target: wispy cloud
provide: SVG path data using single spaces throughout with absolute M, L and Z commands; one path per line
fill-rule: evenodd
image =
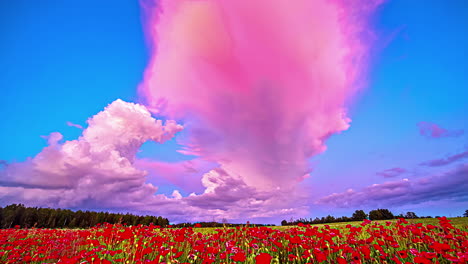
M 387 169 L 383 171 L 377 172 L 376 174 L 385 178 L 391 178 L 399 176 L 407 172 L 407 170 L 403 168 L 395 167 L 396 168 Z
M 418 125 L 420 134 L 423 136 L 430 138 L 434 138 L 453 137 L 458 137 L 464 134 L 464 130 L 450 130 L 443 128 L 438 125 L 434 123 L 428 122 L 420 122 L 416 125 Z
M 66 124 L 71 127 L 75 127 L 80 129 L 84 129 L 82 128 L 84 127 L 78 124 L 73 123 L 69 121 L 67 121 Z
M 435 167 L 448 165 L 464 159 L 467 158 L 468 158 L 468 151 L 466 151 L 453 155 L 449 156 L 446 158 L 430 160 L 422 163 L 420 165 L 431 167 Z

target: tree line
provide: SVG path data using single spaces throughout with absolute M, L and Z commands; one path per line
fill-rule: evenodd
M 298 225 L 299 223 L 306 224 L 320 224 L 340 222 L 361 221 L 365 219 L 374 220 L 386 220 L 400 218 L 410 219 L 423 218 L 432 218 L 431 216 L 419 217 L 413 212 L 408 212 L 405 214 L 394 215 L 390 210 L 386 209 L 377 209 L 371 210 L 368 215 L 362 210 L 356 210 L 351 217 L 344 216 L 335 218 L 334 216 L 329 215 L 325 217 L 312 219 L 313 218 L 307 219 L 301 218 L 296 220 L 292 219 L 290 221 L 282 220 L 281 225 L 285 226 L 290 225 Z
M 98 224 L 107 223 L 114 224 L 119 223 L 129 225 L 147 225 L 151 224 L 163 227 L 169 225 L 169 220 L 160 216 L 139 216 L 127 213 L 128 214 L 87 211 L 74 211 L 66 209 L 39 208 L 37 207 L 26 207 L 22 204 L 12 204 L 2 208 L 0 206 L 0 228 L 11 228 L 18 226 L 25 228 L 29 228 L 33 227 L 40 228 L 88 228 Z
M 147 225 L 151 224 L 163 227 L 170 226 L 175 228 L 188 227 L 228 227 L 243 226 L 246 224 L 229 224 L 224 218 L 221 224 L 214 221 L 210 222 L 169 224 L 169 220 L 160 216 L 141 216 L 129 214 L 87 211 L 74 211 L 67 209 L 59 209 L 30 207 L 26 207 L 22 204 L 12 204 L 5 207 L 0 207 L 0 229 L 11 228 L 18 226 L 25 228 L 29 228 L 33 227 L 40 228 L 88 228 L 101 223 L 135 225 Z M 330 215 L 321 218 L 309 219 L 301 218 L 296 220 L 292 219 L 290 221 L 282 220 L 281 225 L 285 226 L 289 225 L 308 224 L 320 224 L 340 222 L 361 221 L 365 219 L 374 220 L 383 220 L 399 218 L 411 219 L 422 218 L 432 218 L 431 216 L 419 217 L 413 212 L 408 212 L 404 214 L 395 215 L 388 209 L 371 210 L 368 215 L 362 210 L 356 210 L 351 217 L 344 216 L 336 218 Z M 266 225 L 262 224 L 254 224 L 250 226 L 273 226 L 270 224 Z M 463 216 L 468 217 L 468 210 L 466 210 Z
M 190 222 L 170 225 L 175 228 L 192 227 L 229 227 L 246 226 L 246 224 L 241 224 L 237 223 L 237 224 L 232 223 L 228 223 L 224 221 L 220 223 L 221 222 L 217 222 L 214 221 L 210 222 L 206 222 L 188 223 Z M 270 226 L 276 226 L 273 224 L 251 224 L 247 221 L 247 225 L 251 227 Z

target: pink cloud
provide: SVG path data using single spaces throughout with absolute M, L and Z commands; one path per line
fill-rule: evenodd
M 80 129 L 84 129 L 83 128 L 81 125 L 72 123 L 73 122 L 67 121 L 66 124 L 71 127 L 75 127 Z
M 420 134 L 426 137 L 431 138 L 453 137 L 458 137 L 462 135 L 463 135 L 464 131 L 462 130 L 449 130 L 445 129 L 434 123 L 428 122 L 420 122 L 416 125 L 418 125 Z
M 46 136 L 41 136 L 42 138 L 47 139 L 48 145 L 54 146 L 58 145 L 59 141 L 61 141 L 63 139 L 63 135 L 61 133 L 57 132 L 52 132 L 50 135 Z
M 307 212 L 307 207 L 302 204 L 299 196 L 286 193 L 273 190 L 271 191 L 263 191 L 248 185 L 239 177 L 233 176 L 234 174 L 218 167 L 203 175 L 202 179 L 202 183 L 205 188 L 204 192 L 198 195 L 194 194 L 187 197 L 183 198 L 187 205 L 193 208 L 199 208 L 201 212 L 205 211 L 210 212 L 218 219 L 224 218 L 231 219 L 246 219 L 263 218 L 284 216 L 304 216 Z M 296 202 L 296 206 L 289 205 L 291 200 Z
M 102 207 L 111 204 L 122 198 L 128 199 L 126 203 L 130 203 L 139 196 L 152 196 L 157 188 L 151 184 L 145 183 L 146 171 L 137 169 L 134 165 L 135 154 L 145 141 L 150 140 L 162 143 L 184 128 L 170 120 L 164 124 L 159 120 L 153 119 L 144 106 L 125 102 L 118 100 L 107 106 L 104 110 L 88 120 L 88 127 L 83 131 L 83 135 L 77 140 L 67 141 L 62 144 L 57 143 L 62 139 L 62 135 L 57 132 L 52 133 L 48 138 L 49 145 L 33 158 L 21 163 L 8 164 L 0 173 L 0 185 L 4 186 L 0 192 L 0 197 L 11 196 L 13 202 L 23 201 L 40 205 L 52 205 L 62 207 L 76 207 L 81 206 L 87 201 L 93 201 L 97 204 L 102 203 Z
M 204 191 L 204 188 L 201 181 L 204 174 L 217 166 L 209 162 L 199 159 L 177 162 L 165 162 L 147 159 L 140 159 L 135 161 L 135 166 L 141 169 L 149 172 L 147 180 L 156 182 L 163 180 L 180 188 L 186 192 L 190 193 L 195 192 L 200 193 Z
M 187 147 L 182 152 L 197 155 L 220 164 L 219 168 L 236 181 L 228 181 L 235 186 L 247 185 L 246 194 L 253 195 L 250 188 L 260 192 L 292 193 L 296 184 L 302 180 L 310 171 L 308 159 L 326 149 L 325 142 L 327 138 L 348 128 L 350 121 L 346 114 L 346 105 L 362 85 L 367 62 L 372 34 L 367 28 L 366 21 L 370 14 L 381 1 L 357 1 L 299 0 L 294 2 L 279 0 L 194 1 L 188 0 L 177 1 L 161 0 L 156 6 L 151 6 L 152 1 L 145 2 L 147 36 L 154 49 L 144 80 L 139 89 L 149 108 L 156 113 L 185 121 L 188 136 L 181 143 Z

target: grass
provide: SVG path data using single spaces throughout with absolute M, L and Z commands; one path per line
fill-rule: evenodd
M 453 226 L 462 230 L 468 231 L 468 217 L 455 217 L 453 218 L 448 218 L 451 222 Z M 355 226 L 359 226 L 363 221 L 353 221 L 349 222 L 342 222 L 322 224 L 315 224 L 311 226 L 325 227 L 325 224 L 335 228 L 344 227 L 349 224 Z M 431 224 L 432 225 L 438 225 L 439 222 L 437 218 L 419 218 L 417 219 L 407 219 L 408 222 L 413 223 L 421 223 L 425 225 Z M 216 233 L 216 229 L 220 228 L 209 227 L 204 228 L 196 228 L 195 230 L 203 234 L 209 234 Z M 270 228 L 282 231 L 286 230 L 293 227 L 298 227 L 296 226 L 269 226 Z M 387 222 L 395 222 L 399 219 L 393 219 L 391 220 L 379 220 L 373 221 L 383 224 Z

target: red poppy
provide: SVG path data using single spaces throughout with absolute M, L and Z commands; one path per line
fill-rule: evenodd
M 399 250 L 401 251 L 397 251 L 399 257 L 402 258 L 407 258 L 408 256 L 408 255 L 407 251 L 403 250 Z
M 246 256 L 244 252 L 237 252 L 236 254 L 231 257 L 231 258 L 233 261 L 244 262 L 246 260 Z
M 255 263 L 258 264 L 270 264 L 271 262 L 272 256 L 270 254 L 266 253 L 261 253 L 255 257 Z

